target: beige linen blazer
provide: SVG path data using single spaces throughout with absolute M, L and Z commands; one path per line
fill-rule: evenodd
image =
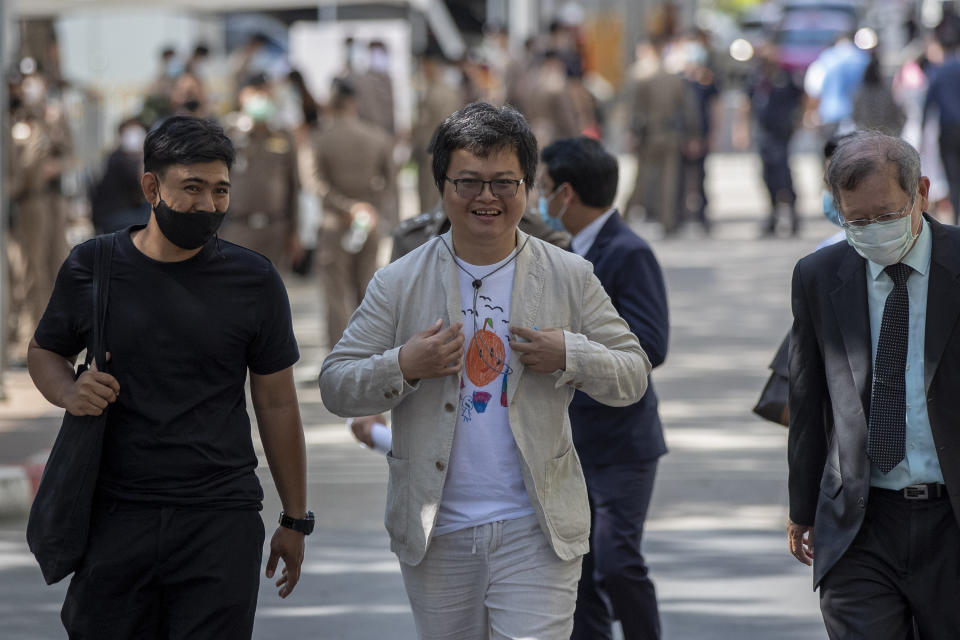
M 593 271 L 589 261 L 518 231 L 518 246 L 527 245 L 517 256 L 510 313 L 511 325 L 564 328 L 567 369 L 550 374 L 525 372 L 517 353 L 511 353 L 507 392 L 510 426 L 519 450 L 525 488 L 544 534 L 557 555 L 567 561 L 587 552 L 590 522 L 586 488 L 580 462 L 574 449 L 567 409 L 576 388 L 601 402 L 618 407 L 637 402 L 645 392 L 651 366 L 638 341 L 616 311 Z M 445 327 L 463 318 L 457 266 L 442 242 L 452 243 L 449 231 L 377 272 L 343 336 L 324 362 L 319 379 L 323 402 L 330 411 L 341 416 L 360 416 L 392 411 L 393 449 L 388 455 L 389 477 L 385 522 L 393 550 L 402 562 L 415 566 L 422 560 L 430 543 L 445 482 L 458 413 L 460 386 L 458 376 L 419 380 L 413 387 L 404 381 L 397 359 L 401 345 L 442 317 Z

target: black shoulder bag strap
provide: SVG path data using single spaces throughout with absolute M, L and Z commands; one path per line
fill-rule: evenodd
M 106 352 L 105 330 L 107 306 L 109 297 L 109 286 L 113 252 L 116 239 L 116 232 L 108 237 L 98 237 L 96 241 L 96 252 L 93 275 L 94 316 L 93 321 L 93 355 L 99 371 L 104 371 L 107 365 Z M 88 365 L 91 358 L 89 350 L 86 358 Z
M 53 584 L 78 569 L 85 555 L 99 468 L 108 409 L 98 416 L 75 416 L 65 411 L 62 424 L 47 461 L 42 478 L 31 508 L 26 534 L 29 547 L 34 554 L 47 584 Z M 96 238 L 92 283 L 93 299 L 92 344 L 88 345 L 85 363 L 78 368 L 78 376 L 95 357 L 99 371 L 106 367 L 105 325 L 112 257 L 116 240 L 115 235 Z

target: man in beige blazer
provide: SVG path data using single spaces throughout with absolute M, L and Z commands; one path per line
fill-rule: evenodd
M 385 524 L 398 557 L 420 637 L 569 639 L 582 557 L 589 547 L 589 509 L 582 469 L 573 445 L 567 407 L 577 388 L 604 403 L 621 406 L 635 403 L 646 391 L 650 362 L 624 320 L 618 315 L 587 261 L 517 230 L 536 171 L 537 143 L 523 116 L 511 108 L 472 103 L 441 123 L 434 140 L 434 176 L 452 229 L 377 272 L 343 336 L 321 367 L 320 385 L 325 406 L 342 417 L 392 412 L 393 434 Z

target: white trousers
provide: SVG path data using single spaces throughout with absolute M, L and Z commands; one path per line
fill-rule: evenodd
M 419 637 L 424 640 L 568 640 L 571 634 L 582 558 L 566 561 L 558 558 L 548 544 L 534 515 L 517 519 L 495 522 L 434 537 L 423 561 L 418 566 L 400 565 Z

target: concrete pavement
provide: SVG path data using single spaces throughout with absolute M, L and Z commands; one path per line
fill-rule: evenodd
M 755 156 L 733 155 L 710 158 L 709 186 L 716 229 L 709 239 L 694 231 L 664 242 L 655 228 L 636 225 L 652 242 L 668 279 L 672 325 L 671 350 L 665 365 L 654 372 L 671 453 L 662 459 L 645 540 L 646 550 L 660 597 L 665 639 L 694 638 L 820 640 L 825 638 L 808 570 L 788 555 L 783 528 L 786 516 L 785 430 L 749 414 L 768 373 L 766 367 L 789 324 L 789 279 L 793 263 L 833 229 L 816 214 L 819 205 L 818 162 L 814 156 L 796 157 L 797 180 L 808 223 L 800 237 L 757 241 L 764 205 Z M 317 532 L 309 538 L 302 582 L 291 597 L 282 602 L 266 579 L 262 580 L 255 638 L 306 637 L 326 639 L 415 638 L 396 559 L 390 554 L 382 522 L 386 470 L 383 458 L 356 445 L 341 422 L 323 409 L 314 378 L 324 351 L 320 304 L 314 282 L 288 281 L 303 358 L 296 371 L 308 445 L 310 503 L 318 518 Z M 63 638 L 57 615 L 67 585 L 45 587 L 23 541 L 23 517 L 0 521 L 0 636 L 13 640 Z M 0 464 L 20 461 L 51 444 L 61 415 L 33 392 L 24 372 L 14 372 L 7 380 L 8 404 L 0 407 Z M 267 495 L 263 513 L 269 536 L 280 508 L 264 462 L 260 474 Z

